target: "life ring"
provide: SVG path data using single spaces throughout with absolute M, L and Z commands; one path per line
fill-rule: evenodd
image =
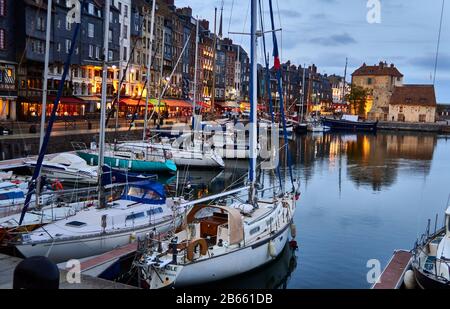
M 53 186 L 51 186 L 54 191 L 62 191 L 64 188 L 61 182 L 57 180 L 55 180 L 52 185 Z
M 193 261 L 194 259 L 194 251 L 197 246 L 200 246 L 200 253 L 203 257 L 204 256 L 206 255 L 208 251 L 208 247 L 207 243 L 205 239 L 197 239 L 191 242 L 190 242 L 187 248 L 187 258 L 189 261 Z

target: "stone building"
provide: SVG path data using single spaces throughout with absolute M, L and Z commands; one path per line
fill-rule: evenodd
M 395 87 L 389 103 L 389 120 L 392 121 L 418 123 L 434 123 L 436 120 L 436 110 L 437 106 L 434 85 L 405 85 L 403 86 Z
M 377 65 L 371 66 L 366 65 L 365 63 L 352 74 L 352 84 L 355 86 L 359 86 L 369 90 L 370 94 L 366 104 L 366 112 L 368 120 L 376 120 L 387 121 L 389 113 L 389 103 L 395 87 L 403 85 L 403 76 L 395 66 L 394 64 L 389 65 L 385 62 L 381 62 Z

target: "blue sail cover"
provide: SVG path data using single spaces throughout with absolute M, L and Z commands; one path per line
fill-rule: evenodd
M 123 194 L 122 199 L 136 202 L 145 204 L 158 205 L 165 204 L 166 200 L 166 193 L 165 189 L 163 185 L 157 182 L 153 181 L 144 181 L 127 185 L 124 195 Z M 129 192 L 131 188 L 134 188 L 142 190 L 142 195 L 141 197 L 130 195 Z M 154 193 L 154 197 L 149 199 L 149 193 Z

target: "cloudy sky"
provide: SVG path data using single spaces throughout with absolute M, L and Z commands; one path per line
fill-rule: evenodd
M 315 63 L 322 73 L 344 75 L 345 57 L 349 57 L 349 72 L 351 73 L 364 62 L 374 64 L 383 61 L 394 63 L 405 76 L 405 83 L 432 83 L 442 0 L 381 0 L 381 23 L 368 23 L 367 16 L 369 11 L 368 0 L 273 0 L 276 16 L 276 26 L 283 28 L 283 33 L 278 35 L 280 41 L 282 35 L 282 61 L 291 60 L 294 64 Z M 444 13 L 444 21 L 442 30 L 440 54 L 436 85 L 438 103 L 450 103 L 450 2 L 447 1 Z M 224 0 L 224 36 L 231 32 L 249 32 L 249 0 Z M 213 27 L 214 7 L 220 7 L 222 0 L 176 0 L 177 7 L 192 6 L 194 15 L 209 19 Z M 248 36 L 228 35 L 237 43 L 248 46 Z M 264 0 L 267 28 L 269 19 L 267 12 L 268 1 Z

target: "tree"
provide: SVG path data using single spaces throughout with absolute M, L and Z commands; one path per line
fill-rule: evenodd
M 369 94 L 369 90 L 366 89 L 362 87 L 354 85 L 353 86 L 352 84 L 350 93 L 346 96 L 347 101 L 350 103 L 350 107 L 352 112 L 360 116 L 366 116 L 366 104 Z

